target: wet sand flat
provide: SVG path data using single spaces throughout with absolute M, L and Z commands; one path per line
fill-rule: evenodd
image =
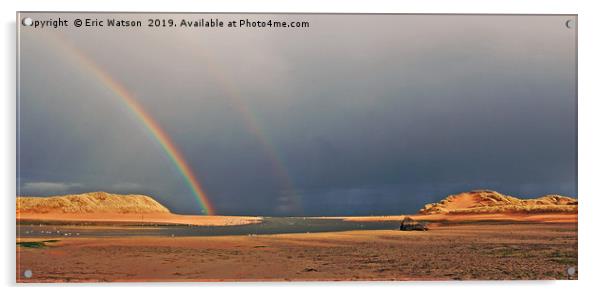
M 17 247 L 17 281 L 22 282 L 166 281 L 276 281 L 299 280 L 414 280 L 567 279 L 566 267 L 577 266 L 577 223 L 505 223 L 444 224 L 426 232 L 404 232 L 392 230 L 369 230 L 328 233 L 310 233 L 243 236 L 191 237 L 70 237 L 47 243 L 40 247 Z M 19 238 L 17 242 L 30 241 L 43 241 L 43 238 Z M 29 268 L 34 275 L 27 279 L 21 274 Z

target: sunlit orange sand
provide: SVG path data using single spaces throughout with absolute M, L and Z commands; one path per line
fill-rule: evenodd
M 421 214 L 410 215 L 413 219 L 427 223 L 429 231 L 369 230 L 314 233 L 182 237 L 178 236 L 82 237 L 59 237 L 47 236 L 17 238 L 17 282 L 155 281 L 277 281 L 300 280 L 408 280 L 577 279 L 577 274 L 568 277 L 566 269 L 577 266 L 577 204 L 575 199 L 554 196 L 534 201 L 516 199 L 489 191 L 477 191 L 449 197 L 440 203 L 427 205 Z M 41 223 L 52 221 L 120 222 L 213 225 L 226 226 L 262 222 L 261 217 L 215 216 L 189 216 L 173 214 L 153 200 L 143 196 L 134 198 L 95 193 L 51 199 L 18 199 L 17 220 L 34 220 Z M 349 222 L 401 221 L 404 215 L 382 216 L 320 217 L 325 218 L 342 218 Z M 24 277 L 24 270 L 32 270 L 32 277 Z
M 440 226 L 425 232 L 405 232 L 393 230 L 353 231 L 331 233 L 289 234 L 246 236 L 193 237 L 66 238 L 39 249 L 17 247 L 18 260 L 17 279 L 22 282 L 151 281 L 242 281 L 333 280 L 408 280 L 567 279 L 566 268 L 577 266 L 577 225 L 573 223 L 552 224 L 548 223 L 516 223 L 512 224 L 461 224 Z M 33 278 L 24 278 L 22 274 L 25 269 L 33 270 Z M 41 240 L 27 238 L 20 241 L 32 241 Z
M 18 221 L 36 221 L 40 222 L 49 221 L 124 223 L 187 224 L 192 225 L 213 226 L 238 225 L 261 222 L 261 217 L 237 216 L 205 216 L 173 214 L 165 207 L 150 197 L 142 195 L 120 195 L 103 192 L 94 192 L 76 195 L 68 195 L 45 198 L 23 197 L 17 198 L 17 211 L 16 216 Z
M 576 199 L 557 195 L 548 195 L 533 199 L 520 199 L 489 190 L 476 190 L 449 196 L 438 203 L 427 204 L 420 210 L 420 214 L 410 215 L 413 219 L 428 222 L 464 222 L 487 221 L 534 222 L 577 222 L 578 205 Z M 352 216 L 343 218 L 349 221 L 379 221 L 402 220 L 402 215 L 393 215 L 391 216 Z
M 138 215 L 132 214 L 22 214 L 16 219 L 19 221 L 43 222 L 48 221 L 88 222 L 117 223 L 138 223 L 142 224 L 146 223 L 153 224 L 180 224 L 206 226 L 221 226 L 240 225 L 261 222 L 262 217 L 240 216 L 208 216 L 180 215 L 168 213 L 157 213 L 153 214 Z
M 347 221 L 372 221 L 376 222 L 381 221 L 395 221 L 403 219 L 403 217 L 408 216 L 416 220 L 428 222 L 466 222 L 489 221 L 527 222 L 537 222 L 560 223 L 568 222 L 569 223 L 576 223 L 579 215 L 570 213 L 562 214 L 499 214 L 460 214 L 448 215 L 444 214 L 426 215 L 400 215 L 378 216 L 361 216 L 339 217 L 325 217 L 328 218 L 342 218 Z

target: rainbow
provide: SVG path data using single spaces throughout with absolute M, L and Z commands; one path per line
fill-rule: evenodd
M 146 128 L 161 147 L 173 164 L 177 169 L 196 198 L 203 213 L 209 215 L 215 215 L 215 210 L 190 166 L 171 138 L 168 135 L 136 99 L 125 87 L 113 78 L 90 58 L 73 46 L 67 41 L 62 38 L 59 42 L 63 47 L 67 47 L 72 54 L 77 58 L 78 62 L 88 70 L 118 97 L 123 101 L 128 108 L 135 116 Z
M 267 158 L 269 159 L 273 173 L 280 181 L 283 187 L 283 191 L 287 196 L 292 205 L 298 209 L 302 209 L 302 201 L 293 183 L 292 178 L 288 172 L 280 154 L 274 147 L 276 146 L 263 130 L 259 121 L 243 100 L 241 95 L 235 86 L 231 84 L 226 74 L 214 61 L 215 60 L 204 46 L 195 42 L 194 47 L 206 63 L 216 82 L 220 84 L 220 89 L 222 89 L 226 97 L 231 101 L 237 112 L 244 121 L 244 125 L 247 129 L 257 140 L 260 144 Z

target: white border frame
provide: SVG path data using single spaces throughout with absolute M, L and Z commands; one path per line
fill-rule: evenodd
M 204 293 L 209 292 L 259 292 L 270 294 L 279 294 L 283 293 L 302 294 L 319 291 L 333 292 L 332 287 L 341 288 L 340 293 L 361 294 L 368 292 L 398 292 L 482 294 L 507 294 L 511 292 L 544 292 L 548 294 L 564 294 L 595 290 L 600 261 L 600 222 L 596 217 L 602 205 L 598 184 L 600 177 L 602 142 L 598 125 L 602 126 L 600 104 L 602 97 L 599 78 L 601 43 L 598 30 L 602 25 L 602 14 L 596 1 L 537 1 L 517 0 L 495 1 L 444 0 L 424 1 L 390 1 L 372 0 L 368 1 L 338 0 L 325 1 L 311 0 L 300 1 L 280 0 L 251 1 L 247 0 L 220 0 L 208 1 L 174 0 L 155 2 L 136 0 L 89 0 L 85 1 L 69 0 L 23 0 L 17 3 L 6 0 L 1 2 L 2 30 L 3 35 L 2 58 L 4 67 L 0 81 L 4 94 L 1 107 L 2 113 L 1 144 L 2 168 L 0 178 L 3 190 L 2 200 L 4 205 L 2 209 L 3 241 L 0 245 L 3 264 L 0 269 L 3 292 L 38 295 L 42 292 L 56 291 L 65 294 L 78 294 L 84 291 L 93 295 L 108 292 L 132 292 L 131 287 L 136 286 L 151 294 L 159 294 L 168 291 L 167 287 L 177 287 L 176 292 Z M 578 160 L 580 210 L 579 215 L 579 281 L 447 282 L 400 282 L 286 283 L 141 283 L 81 284 L 61 289 L 56 285 L 15 286 L 15 205 L 14 201 L 15 189 L 16 78 L 15 73 L 16 41 L 15 19 L 16 11 L 44 11 L 136 11 L 173 12 L 188 11 L 211 12 L 284 12 L 387 13 L 465 13 L 578 14 L 579 28 L 578 50 L 579 54 L 578 81 L 579 103 Z

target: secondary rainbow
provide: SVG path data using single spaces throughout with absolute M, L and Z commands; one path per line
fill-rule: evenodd
M 147 128 L 180 173 L 199 204 L 202 212 L 208 215 L 216 214 L 214 208 L 203 189 L 194 172 L 170 137 L 136 99 L 127 89 L 81 51 L 71 45 L 65 40 L 60 40 L 61 45 L 68 48 L 77 58 L 79 63 L 91 72 L 118 97 L 123 101 L 128 108 L 143 125 Z
M 216 59 L 212 57 L 208 49 L 203 45 L 195 42 L 191 47 L 195 48 L 197 53 L 205 61 L 209 71 L 216 82 L 220 84 L 220 88 L 225 95 L 225 98 L 229 99 L 234 107 L 243 120 L 248 131 L 253 134 L 261 145 L 266 155 L 270 162 L 273 173 L 279 178 L 283 187 L 281 193 L 286 195 L 290 204 L 297 210 L 303 210 L 303 203 L 283 160 L 275 145 L 270 138 L 264 131 L 259 121 L 243 100 L 236 86 L 231 83 L 227 75 L 215 61 Z

